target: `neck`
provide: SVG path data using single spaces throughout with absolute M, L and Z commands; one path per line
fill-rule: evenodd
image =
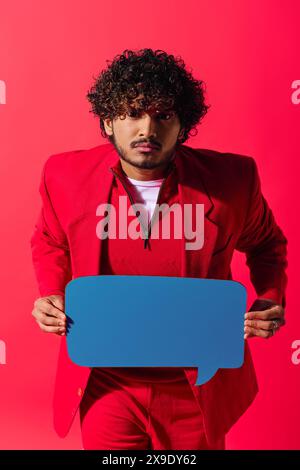
M 166 175 L 168 167 L 170 162 L 163 166 L 157 167 L 159 168 L 148 169 L 138 168 L 133 166 L 122 160 L 120 160 L 121 165 L 123 170 L 127 177 L 137 180 L 145 181 L 150 180 L 160 179 L 164 177 Z

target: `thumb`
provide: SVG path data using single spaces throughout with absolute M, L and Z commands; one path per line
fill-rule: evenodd
M 51 302 L 52 304 L 63 312 L 64 312 L 65 303 L 64 300 L 64 296 L 60 295 L 55 295 L 51 296 Z

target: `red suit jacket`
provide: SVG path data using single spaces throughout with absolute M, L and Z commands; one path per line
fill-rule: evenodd
M 286 269 L 286 238 L 276 223 L 273 214 L 262 194 L 256 163 L 252 157 L 222 153 L 210 150 L 194 149 L 185 145 L 178 145 L 175 160 L 179 177 L 178 190 L 182 204 L 204 204 L 205 217 L 204 228 L 204 246 L 199 250 L 185 250 L 185 239 L 182 243 L 182 269 L 181 276 L 217 279 L 232 279 L 230 264 L 234 249 L 245 252 L 252 282 L 258 297 L 268 298 L 285 306 Z M 67 152 L 50 156 L 43 167 L 40 189 L 43 205 L 31 239 L 32 257 L 41 296 L 64 293 L 65 286 L 72 278 L 101 274 L 100 269 L 101 240 L 96 236 L 96 209 L 99 204 L 107 202 L 113 178 L 110 168 L 116 164 L 119 157 L 113 145 L 109 143 L 89 149 Z M 195 386 L 196 374 L 194 370 L 184 370 L 202 411 L 207 439 L 212 443 L 224 435 L 252 403 L 258 391 L 256 377 L 248 344 L 245 340 L 245 359 L 242 367 L 234 369 L 220 369 L 210 381 L 200 386 Z M 78 366 L 71 362 L 67 354 L 66 337 L 61 337 L 54 396 L 54 427 L 59 436 L 64 437 L 69 431 L 89 378 L 90 368 Z

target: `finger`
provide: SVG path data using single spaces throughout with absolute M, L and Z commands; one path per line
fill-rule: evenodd
M 244 339 L 250 338 L 254 336 L 256 335 L 254 333 L 255 329 L 251 329 L 250 327 L 244 327 Z
M 272 321 L 264 320 L 245 320 L 244 325 L 245 326 L 251 327 L 255 329 L 257 329 L 272 330 L 274 327 L 273 319 Z M 278 323 L 278 327 L 282 326 L 283 322 L 282 319 L 276 319 Z
M 272 330 L 254 329 L 256 328 L 246 327 L 244 329 L 244 337 L 250 337 L 254 336 L 261 337 L 267 339 L 273 336 L 273 332 Z
M 64 298 L 63 296 L 59 296 L 55 295 L 56 296 L 49 296 L 53 305 L 64 313 Z
M 39 309 L 35 308 L 32 312 L 32 315 L 39 321 L 44 322 L 45 319 L 54 319 L 56 325 L 57 324 L 60 322 L 66 323 L 66 315 L 62 314 L 62 312 L 58 315 L 48 314 L 43 311 Z M 50 310 L 48 311 L 53 313 L 53 311 Z
M 55 317 L 47 315 L 43 313 L 38 311 L 35 316 L 37 322 L 47 326 L 60 326 L 65 327 L 66 325 L 66 320 L 59 319 Z
M 63 319 L 65 318 L 65 314 L 59 309 L 52 305 L 49 300 L 45 299 L 41 298 L 43 299 L 39 299 L 34 303 L 35 307 L 43 313 L 45 313 L 48 315 Z
M 283 318 L 284 314 L 284 310 L 282 306 L 280 305 L 275 305 L 268 309 L 261 311 L 256 311 L 246 312 L 244 317 L 248 320 L 257 319 L 266 320 L 270 320 L 274 319 Z
M 39 327 L 40 325 L 40 329 L 46 333 L 54 333 L 62 335 L 66 334 L 65 333 L 65 328 L 61 327 L 53 326 L 48 326 L 43 324 L 39 322 L 38 323 Z

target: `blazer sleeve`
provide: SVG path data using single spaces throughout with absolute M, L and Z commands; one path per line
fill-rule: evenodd
M 54 294 L 59 294 L 64 296 L 66 284 L 72 279 L 70 256 L 70 252 L 67 238 L 61 226 L 52 204 L 50 195 L 47 186 L 47 161 L 43 167 L 39 190 L 42 201 L 42 206 L 30 240 L 33 264 L 40 294 L 42 297 Z
M 280 304 L 285 308 L 286 302 L 286 298 L 285 294 L 287 282 L 286 268 L 287 266 L 287 240 L 281 229 L 277 224 L 273 214 L 268 204 L 261 191 L 261 185 L 256 162 L 252 157 L 250 160 L 252 168 L 252 181 L 248 208 L 242 232 L 237 241 L 236 250 L 246 253 L 246 263 L 250 271 L 250 278 L 253 285 L 259 298 L 264 298 Z

